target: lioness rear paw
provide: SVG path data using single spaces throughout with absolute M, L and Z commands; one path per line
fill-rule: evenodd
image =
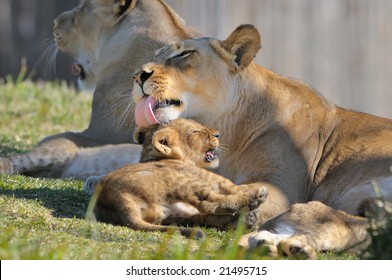
M 264 202 L 265 202 L 268 195 L 268 191 L 267 188 L 263 187 L 253 192 L 252 191 L 252 196 L 250 200 L 249 207 L 249 209 L 250 211 L 256 209 Z

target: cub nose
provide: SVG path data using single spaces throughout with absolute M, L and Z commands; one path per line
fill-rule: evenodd
M 155 71 L 149 71 L 143 70 L 137 73 L 133 76 L 137 83 L 142 87 L 145 81 L 146 81 L 151 77 L 154 72 Z

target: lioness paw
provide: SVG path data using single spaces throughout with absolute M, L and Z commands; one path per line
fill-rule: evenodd
M 248 244 L 247 244 L 249 249 L 254 250 L 262 250 L 268 255 L 272 257 L 277 257 L 278 255 L 278 249 L 276 245 L 276 241 L 273 237 L 272 239 L 271 236 L 268 232 L 259 232 L 257 233 L 252 233 L 247 240 Z
M 279 247 L 279 251 L 281 251 L 286 255 L 292 258 L 301 259 L 316 259 L 317 255 L 316 252 L 312 247 L 305 243 L 300 240 L 294 238 L 290 238 L 281 241 L 278 246 Z

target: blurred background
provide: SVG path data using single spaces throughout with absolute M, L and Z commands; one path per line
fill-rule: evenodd
M 170 5 L 190 24 L 207 36 L 223 39 L 241 23 L 252 23 L 261 31 L 263 47 L 256 57 L 257 62 L 275 72 L 306 81 L 325 96 L 338 105 L 386 117 L 392 117 L 392 0 L 213 0 L 166 0 Z M 25 61 L 34 79 L 52 80 L 56 79 L 65 80 L 72 84 L 75 80 L 71 73 L 72 59 L 63 54 L 57 54 L 55 67 L 50 67 L 48 57 L 42 55 L 52 38 L 52 26 L 54 18 L 60 13 L 75 7 L 79 0 L 0 0 L 0 77 L 19 74 L 21 61 Z

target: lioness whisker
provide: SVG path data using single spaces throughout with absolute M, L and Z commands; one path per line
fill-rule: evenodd
M 126 128 L 124 125 L 131 110 L 135 105 L 133 103 L 129 102 L 127 106 L 125 107 L 120 116 L 115 127 L 115 133 L 118 134 L 120 133 L 122 129 L 125 129 L 128 133 L 133 125 L 128 125 Z
M 57 46 L 53 40 L 48 38 L 49 39 L 45 39 L 38 43 L 36 47 L 35 46 L 35 51 L 40 52 L 42 52 L 41 53 L 36 62 L 33 68 L 34 69 L 38 67 L 43 61 L 47 59 L 48 61 L 45 66 L 44 75 L 46 76 L 48 73 L 51 66 L 53 67 L 54 73 L 56 73 L 55 62 L 57 56 L 58 50 Z
M 102 120 L 108 117 L 118 110 L 127 103 L 131 103 L 130 97 L 130 93 L 128 92 L 126 92 L 112 97 L 113 103 L 113 104 L 109 109 L 109 110 L 104 113 L 99 119 Z

